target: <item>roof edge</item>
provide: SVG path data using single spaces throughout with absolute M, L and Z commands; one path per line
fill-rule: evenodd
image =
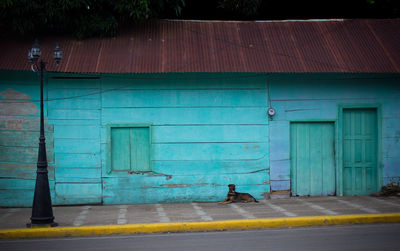
M 337 18 L 333 18 L 331 19 L 295 19 L 275 20 L 205 20 L 187 19 L 189 20 L 183 19 L 162 19 L 159 21 L 176 22 L 184 22 L 191 23 L 189 22 L 196 23 L 276 23 L 297 22 L 343 22 L 347 20 L 354 20 L 352 19 Z

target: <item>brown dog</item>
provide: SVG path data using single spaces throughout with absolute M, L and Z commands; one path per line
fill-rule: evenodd
M 229 184 L 228 187 L 229 187 L 229 191 L 225 200 L 218 203 L 223 204 L 229 204 L 235 202 L 246 202 L 244 203 L 251 202 L 258 202 L 255 198 L 248 193 L 240 193 L 235 191 L 235 185 L 233 184 Z

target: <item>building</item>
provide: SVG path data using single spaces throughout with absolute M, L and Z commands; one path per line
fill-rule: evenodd
M 45 92 L 46 136 L 50 183 L 53 205 L 100 203 L 108 204 L 201 201 L 219 201 L 225 198 L 228 183 L 236 184 L 238 191 L 250 193 L 257 198 L 276 196 L 364 195 L 378 191 L 382 185 L 399 181 L 400 173 L 400 20 L 341 20 L 266 21 L 265 22 L 159 21 L 140 23 L 122 32 L 118 37 L 77 41 L 68 37 L 42 37 L 39 41 L 49 69 L 53 67 L 51 54 L 57 41 L 65 54 L 57 73 L 46 73 Z M 34 41 L 9 38 L 0 42 L 3 51 L 0 62 L 0 206 L 31 206 L 35 181 L 39 127 L 39 76 L 31 71 L 26 55 Z M 274 108 L 275 114 L 268 116 L 268 108 Z

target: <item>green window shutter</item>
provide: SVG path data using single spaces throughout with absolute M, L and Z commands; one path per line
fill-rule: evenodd
M 140 127 L 119 127 L 115 126 L 110 128 L 111 144 L 111 171 L 118 171 L 137 172 L 150 171 L 150 126 Z
M 149 131 L 149 127 L 138 127 L 136 128 L 131 128 L 130 131 L 131 146 L 130 153 L 130 157 L 131 162 L 130 166 L 130 170 L 134 172 L 141 171 L 150 171 L 150 152 Z
M 130 128 L 111 128 L 111 163 L 112 171 L 130 171 L 130 153 L 129 155 L 130 147 Z

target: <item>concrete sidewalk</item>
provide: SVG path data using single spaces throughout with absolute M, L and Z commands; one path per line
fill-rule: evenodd
M 59 227 L 48 229 L 26 229 L 26 223 L 30 222 L 31 208 L 0 208 L 0 238 L 11 238 L 11 235 L 4 235 L 5 231 L 13 229 L 26 233 L 43 232 L 42 237 L 50 236 L 50 232 L 59 232 L 63 229 L 69 229 L 64 236 L 92 235 L 133 233 L 191 231 L 209 231 L 218 230 L 300 226 L 328 224 L 341 224 L 387 222 L 400 222 L 400 197 L 375 198 L 366 196 L 361 197 L 315 197 L 262 200 L 258 203 L 238 203 L 225 205 L 216 203 L 199 203 L 153 204 L 116 205 L 57 206 L 53 208 L 55 219 Z M 87 235 L 76 229 L 88 229 Z M 145 228 L 151 226 L 149 231 L 138 231 Z M 25 237 L 38 237 L 31 235 L 19 235 Z M 54 236 L 63 236 L 59 234 Z

